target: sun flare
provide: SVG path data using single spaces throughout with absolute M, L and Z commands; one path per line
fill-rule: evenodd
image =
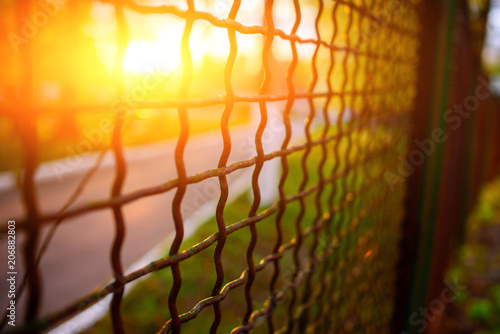
M 171 72 L 177 69 L 181 63 L 181 58 L 179 52 L 172 52 L 172 47 L 168 45 L 157 42 L 145 41 L 133 41 L 128 44 L 123 65 L 125 71 L 132 73 L 144 73 L 149 71 L 161 69 L 163 71 Z

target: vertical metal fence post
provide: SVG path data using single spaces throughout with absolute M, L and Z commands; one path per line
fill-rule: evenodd
M 485 159 L 498 154 L 497 149 L 488 144 L 488 130 L 493 129 L 490 124 L 494 117 L 485 115 L 487 106 L 492 101 L 481 102 L 472 115 L 463 116 L 459 125 L 455 127 L 450 126 L 447 116 L 457 105 L 465 107 L 467 98 L 473 95 L 478 84 L 477 76 L 480 72 L 479 57 L 474 50 L 474 38 L 471 30 L 468 4 L 466 0 L 450 1 L 423 1 L 421 10 L 422 34 L 418 94 L 414 113 L 412 138 L 421 141 L 429 138 L 436 129 L 444 132 L 446 138 L 444 143 L 435 143 L 435 149 L 422 166 L 417 167 L 409 179 L 402 242 L 396 303 L 392 331 L 397 333 L 403 330 L 410 333 L 423 332 L 436 333 L 440 331 L 441 317 L 435 317 L 433 321 L 416 321 L 421 318 L 417 311 L 426 308 L 439 297 L 444 288 L 445 272 L 455 248 L 459 244 L 465 220 L 475 200 L 483 178 Z M 417 144 L 412 141 L 409 151 L 418 150 Z
M 414 276 L 422 221 L 420 214 L 422 205 L 421 201 L 426 184 L 426 162 L 421 167 L 416 167 L 414 171 L 406 180 L 408 189 L 405 201 L 405 214 L 402 224 L 402 235 L 400 243 L 400 257 L 397 270 L 398 274 L 395 298 L 395 307 L 393 315 L 392 332 L 398 333 L 406 328 L 408 321 L 412 291 L 414 284 L 412 277 Z M 433 99 L 433 93 L 435 86 L 433 82 L 436 65 L 435 60 L 437 56 L 437 47 L 439 40 L 440 19 L 443 14 L 442 4 L 437 1 L 423 1 L 419 8 L 419 17 L 422 28 L 420 34 L 420 58 L 418 69 L 417 95 L 415 101 L 415 106 L 411 117 L 409 153 L 417 147 L 412 139 L 422 139 L 426 137 L 428 127 L 432 116 L 431 107 Z
M 419 167 L 408 178 L 408 189 L 405 218 L 403 222 L 403 235 L 400 248 L 399 272 L 395 311 L 393 317 L 393 332 L 397 333 L 404 330 L 414 334 L 417 328 L 411 326 L 409 321 L 412 314 L 420 306 L 425 307 L 428 288 L 430 267 L 434 238 L 434 233 L 439 196 L 439 178 L 441 173 L 443 149 L 443 144 L 437 144 L 436 151 Z M 423 1 L 420 14 L 422 27 L 421 38 L 421 53 L 419 69 L 418 90 L 413 118 L 413 127 L 412 137 L 408 153 L 419 149 L 413 139 L 421 140 L 428 138 L 435 127 L 444 128 L 443 115 L 447 106 L 449 86 L 449 74 L 451 58 L 456 1 Z

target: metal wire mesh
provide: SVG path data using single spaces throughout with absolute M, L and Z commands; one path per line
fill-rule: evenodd
M 123 76 L 123 61 L 130 31 L 124 14 L 125 9 L 142 15 L 169 14 L 185 21 L 181 44 L 182 78 L 176 99 L 161 101 L 137 100 L 137 108 L 176 108 L 181 128 L 174 155 L 178 177 L 163 184 L 124 194 L 122 190 L 127 168 L 123 153 L 122 132 L 125 110 L 116 114 L 111 146 L 115 159 L 114 181 L 109 199 L 68 209 L 99 165 L 90 170 L 70 201 L 58 213 L 42 213 L 37 209 L 34 176 L 36 168 L 36 117 L 33 112 L 36 101 L 27 100 L 24 133 L 26 156 L 23 189 L 26 217 L 17 225 L 26 235 L 24 254 L 28 275 L 25 283 L 28 291 L 26 321 L 22 330 L 43 331 L 112 295 L 110 311 L 114 332 L 124 333 L 121 307 L 125 285 L 152 272 L 169 267 L 172 275 L 172 287 L 158 293 L 169 294 L 168 305 L 170 317 L 159 331 L 179 333 L 184 324 L 213 309 L 212 333 L 217 332 L 226 306 L 223 300 L 240 286 L 244 291 L 245 312 L 232 333 L 249 332 L 265 321 L 270 332 L 352 332 L 375 333 L 386 332 L 392 311 L 392 296 L 404 187 L 390 188 L 384 175 L 387 168 L 398 165 L 398 158 L 406 153 L 409 115 L 414 105 L 419 28 L 416 4 L 410 1 L 316 1 L 315 38 L 304 38 L 297 34 L 301 23 L 304 1 L 295 0 L 288 5 L 294 7 L 294 24 L 289 34 L 275 27 L 272 0 L 265 1 L 262 26 L 247 26 L 237 21 L 241 1 L 234 0 L 227 18 L 221 19 L 196 9 L 194 0 L 187 0 L 187 10 L 175 5 L 151 7 L 131 1 L 108 1 L 115 6 L 119 46 L 114 74 L 118 78 Z M 41 291 L 39 262 L 45 246 L 40 248 L 42 226 L 51 226 L 52 232 L 68 219 L 104 209 L 112 210 L 116 231 L 111 248 L 111 264 L 115 281 L 59 311 L 40 318 Z M 175 236 L 167 256 L 129 274 L 124 274 L 121 255 L 126 229 L 126 217 L 122 209 L 125 204 L 170 191 L 176 192 L 171 205 L 175 227 Z M 225 96 L 194 99 L 187 96 L 193 80 L 193 65 L 189 41 L 193 26 L 198 20 L 226 30 L 230 48 L 224 71 Z M 224 145 L 217 167 L 188 176 L 184 155 L 190 132 L 189 109 L 214 105 L 223 108 L 220 128 Z M 220 196 L 215 213 L 217 232 L 189 248 L 182 249 L 185 218 L 180 209 L 188 187 L 210 178 L 219 178 Z M 263 78 L 257 95 L 238 95 L 232 86 L 233 70 L 237 53 L 237 34 L 261 35 L 263 39 L 262 56 Z M 180 264 L 200 253 L 215 244 L 213 261 L 216 277 L 210 295 L 200 295 L 198 303 L 190 309 L 181 309 L 178 304 L 183 275 Z M 227 165 L 232 148 L 229 120 L 235 104 L 258 103 L 260 118 L 254 141 L 257 156 Z M 253 169 L 251 188 L 253 199 L 247 218 L 239 221 L 226 221 L 223 215 L 230 191 L 227 176 L 241 169 Z M 233 264 L 223 262 L 226 241 L 240 230 L 250 234 L 250 241 L 239 261 L 247 266 L 240 277 L 225 277 L 225 268 Z M 269 103 L 285 100 L 281 121 L 286 133 L 280 149 L 266 153 L 262 140 L 269 116 Z M 286 89 L 269 94 L 273 74 L 272 48 L 277 38 L 288 42 L 292 56 L 286 74 Z M 268 207 L 262 207 L 259 177 L 264 166 L 275 158 L 280 160 L 279 200 Z M 294 75 L 299 61 L 297 45 L 313 45 L 314 51 L 309 61 L 311 78 L 306 91 L 295 89 Z M 298 100 L 305 100 L 307 119 L 303 125 L 304 137 L 292 145 L 291 113 Z M 265 224 L 275 237 L 271 252 L 256 263 L 254 250 L 259 238 L 257 224 Z M 294 193 L 287 193 L 285 185 L 290 176 L 290 159 L 293 154 L 300 156 L 300 185 Z M 270 274 L 265 303 L 256 307 L 254 281 L 267 270 Z M 49 107 L 44 111 L 100 109 L 107 107 L 96 103 L 87 106 Z M 331 24 L 331 40 L 325 41 L 319 26 L 326 20 Z M 292 223 L 286 214 L 293 205 L 297 210 Z M 25 66 L 29 66 L 30 49 L 25 49 Z M 327 63 L 319 61 L 319 54 L 327 51 Z M 322 125 L 319 130 L 312 127 L 312 122 L 319 119 Z M 312 212 L 313 219 L 305 221 L 306 212 Z M 117 92 L 124 92 L 126 87 L 118 83 Z M 290 278 L 283 279 L 285 270 L 292 272 Z M 311 166 L 314 153 L 320 158 Z M 286 255 L 292 258 L 287 264 L 283 259 Z

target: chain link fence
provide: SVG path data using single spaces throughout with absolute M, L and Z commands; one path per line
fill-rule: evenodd
M 180 39 L 179 55 L 181 72 L 175 97 L 162 100 L 136 99 L 125 108 L 93 101 L 80 105 L 71 101 L 65 105 L 47 106 L 39 103 L 31 93 L 36 85 L 32 60 L 34 51 L 29 44 L 20 49 L 19 57 L 25 73 L 16 102 L 1 106 L 4 113 L 17 117 L 24 155 L 21 189 L 24 212 L 16 227 L 24 239 L 21 252 L 27 273 L 17 293 L 26 293 L 24 319 L 12 332 L 43 332 L 91 307 L 108 296 L 112 296 L 109 311 L 113 332 L 122 334 L 127 328 L 122 309 L 125 287 L 130 283 L 158 271 L 170 271 L 169 278 L 157 294 L 168 296 L 168 313 L 157 330 L 162 333 L 197 330 L 188 326 L 201 317 L 211 316 L 210 333 L 229 328 L 233 334 L 266 329 L 270 332 L 373 333 L 388 332 L 395 305 L 401 222 L 405 214 L 406 179 L 416 177 L 413 173 L 421 164 L 411 159 L 412 120 L 419 115 L 417 97 L 421 36 L 421 11 L 426 5 L 417 1 L 371 1 L 367 0 L 307 1 L 264 1 L 253 15 L 262 19 L 260 25 L 240 23 L 242 0 L 213 4 L 214 12 L 197 9 L 207 7 L 206 2 L 189 0 L 182 4 L 148 5 L 140 1 L 100 1 L 114 8 L 117 50 L 113 73 L 117 98 L 131 93 L 125 82 L 124 64 L 127 48 L 134 33 L 129 21 L 130 15 L 141 17 L 158 16 L 183 23 Z M 109 108 L 115 117 L 110 143 L 58 212 L 45 212 L 40 209 L 35 177 L 39 152 L 37 125 L 44 113 L 90 113 Z M 108 249 L 113 282 L 59 310 L 41 315 L 40 309 L 44 302 L 42 278 L 43 256 L 59 226 L 101 210 L 112 212 L 115 233 Z M 174 110 L 179 127 L 174 155 L 177 178 L 132 192 L 123 191 L 128 166 L 124 154 L 123 133 L 127 120 L 136 110 Z M 129 273 L 125 272 L 122 258 L 128 219 L 124 206 L 171 192 L 172 198 L 164 203 L 164 212 L 173 215 L 174 236 L 167 255 Z M 197 79 L 190 38 L 200 21 L 226 33 L 228 52 L 220 73 L 226 93 L 201 98 L 191 96 L 190 91 Z M 192 134 L 192 110 L 214 107 L 221 111 L 218 127 L 222 145 L 218 163 L 206 170 L 191 175 L 186 148 Z M 210 235 L 192 245 L 184 243 L 187 216 L 183 209 L 190 188 L 206 180 L 216 180 L 219 193 Z M 238 58 L 240 37 L 249 35 L 260 41 L 256 48 L 260 82 L 258 90 L 241 93 L 232 85 L 243 73 L 234 69 Z M 247 135 L 256 156 L 228 163 L 230 155 L 241 147 L 232 143 L 231 115 L 241 105 L 257 110 L 258 126 Z M 97 173 L 108 148 L 114 153 L 114 175 L 109 197 L 103 200 L 73 205 L 91 178 Z M 242 170 L 250 171 L 249 191 L 251 199 L 243 218 L 231 221 L 225 214 L 232 187 L 228 176 Z M 183 263 L 202 256 L 208 260 L 200 273 L 214 278 L 189 307 L 181 295 L 186 289 Z M 271 115 L 277 115 L 284 134 L 277 147 L 266 146 L 263 139 Z M 279 160 L 278 181 L 262 184 L 263 168 Z M 286 9 L 291 10 L 289 29 L 282 28 L 274 18 Z M 33 9 L 33 2 L 19 4 L 17 19 L 21 22 Z M 240 297 L 237 317 L 225 317 L 236 305 L 228 299 L 237 293 Z M 278 196 L 273 204 L 261 203 L 270 186 Z M 289 57 L 279 63 L 277 46 L 289 49 Z M 240 275 L 228 276 L 228 267 L 244 266 Z M 237 250 L 231 242 L 242 234 L 247 235 Z M 270 244 L 266 254 L 255 251 L 262 242 Z M 304 121 L 297 124 L 296 114 L 303 115 Z M 85 275 L 85 268 L 81 268 L 75 275 Z M 302 47 L 309 47 L 310 52 L 301 52 Z

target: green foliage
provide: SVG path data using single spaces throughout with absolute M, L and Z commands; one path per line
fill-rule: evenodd
M 492 316 L 494 311 L 494 306 L 492 302 L 488 299 L 484 298 L 475 298 L 470 301 L 467 306 L 467 315 L 470 319 L 475 321 L 482 320 L 484 321 L 490 319 Z
M 500 228 L 500 177 L 483 188 L 478 205 L 467 222 L 466 240 L 458 253 L 456 264 L 449 270 L 448 277 L 458 277 L 460 282 L 468 287 L 467 291 L 462 295 L 457 296 L 455 303 L 468 326 L 473 329 L 474 334 L 485 333 L 500 333 L 500 284 L 494 273 L 500 268 L 499 246 L 495 241 L 495 237 Z
M 495 286 L 489 291 L 491 291 L 490 293 L 494 300 L 496 308 L 500 310 L 500 284 Z

